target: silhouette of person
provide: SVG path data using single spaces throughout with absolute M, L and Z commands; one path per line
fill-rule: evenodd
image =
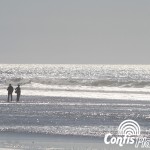
M 19 83 L 18 86 L 15 90 L 15 92 L 17 95 L 17 100 L 16 98 L 17 102 L 18 102 L 20 98 L 21 90 Z
M 14 89 L 13 88 L 11 84 L 10 83 L 8 89 L 7 87 L 8 95 L 8 101 L 9 103 L 9 98 L 11 95 L 11 102 L 12 100 L 12 94 Z

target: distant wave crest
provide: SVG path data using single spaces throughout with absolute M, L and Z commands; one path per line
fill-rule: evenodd
M 66 78 L 14 78 L 6 80 L 5 80 L 4 84 L 8 84 L 11 83 L 15 85 L 19 84 L 18 83 L 22 85 L 34 83 L 37 83 L 47 85 L 57 85 L 80 86 L 88 86 L 101 87 L 105 86 L 106 87 L 131 87 L 138 88 L 149 87 L 150 85 L 150 81 L 121 81 L 113 80 L 107 79 L 109 80 L 90 79 L 84 79 Z M 2 81 L 1 82 L 2 84 Z

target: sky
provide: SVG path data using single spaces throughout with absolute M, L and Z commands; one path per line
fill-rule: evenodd
M 43 64 L 150 64 L 150 0 L 0 0 L 0 63 Z

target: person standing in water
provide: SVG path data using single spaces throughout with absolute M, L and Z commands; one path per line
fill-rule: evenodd
M 11 84 L 10 83 L 8 89 L 7 87 L 8 95 L 8 101 L 9 103 L 9 98 L 11 95 L 11 102 L 12 100 L 12 94 L 14 89 L 13 88 Z
M 18 102 L 20 98 L 21 93 L 21 89 L 19 83 L 18 86 L 15 90 L 15 92 L 17 95 L 17 100 L 16 98 L 17 102 Z

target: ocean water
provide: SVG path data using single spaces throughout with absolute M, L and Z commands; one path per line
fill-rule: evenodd
M 50 135 L 57 135 L 68 136 L 83 137 L 98 138 L 103 139 L 104 135 L 109 132 L 116 134 L 118 126 L 123 120 L 132 119 L 138 122 L 141 128 L 141 135 L 149 137 L 150 117 L 150 65 L 72 65 L 21 65 L 17 64 L 9 65 L 1 64 L 0 67 L 0 132 L 25 133 L 29 134 L 34 133 Z M 7 93 L 6 88 L 10 82 L 15 88 L 17 84 L 21 84 L 22 94 L 19 104 L 15 102 L 15 93 L 13 97 L 13 102 L 7 103 Z
M 6 95 L 6 89 L 9 83 L 13 84 L 15 87 L 19 83 L 22 87 L 23 91 L 22 92 L 23 95 L 46 96 L 51 96 L 72 97 L 103 98 L 114 99 L 149 100 L 150 98 L 149 94 L 150 92 L 150 65 L 14 65 L 16 64 L 10 65 L 6 65 L 2 64 L 0 67 L 0 91 L 1 95 Z

